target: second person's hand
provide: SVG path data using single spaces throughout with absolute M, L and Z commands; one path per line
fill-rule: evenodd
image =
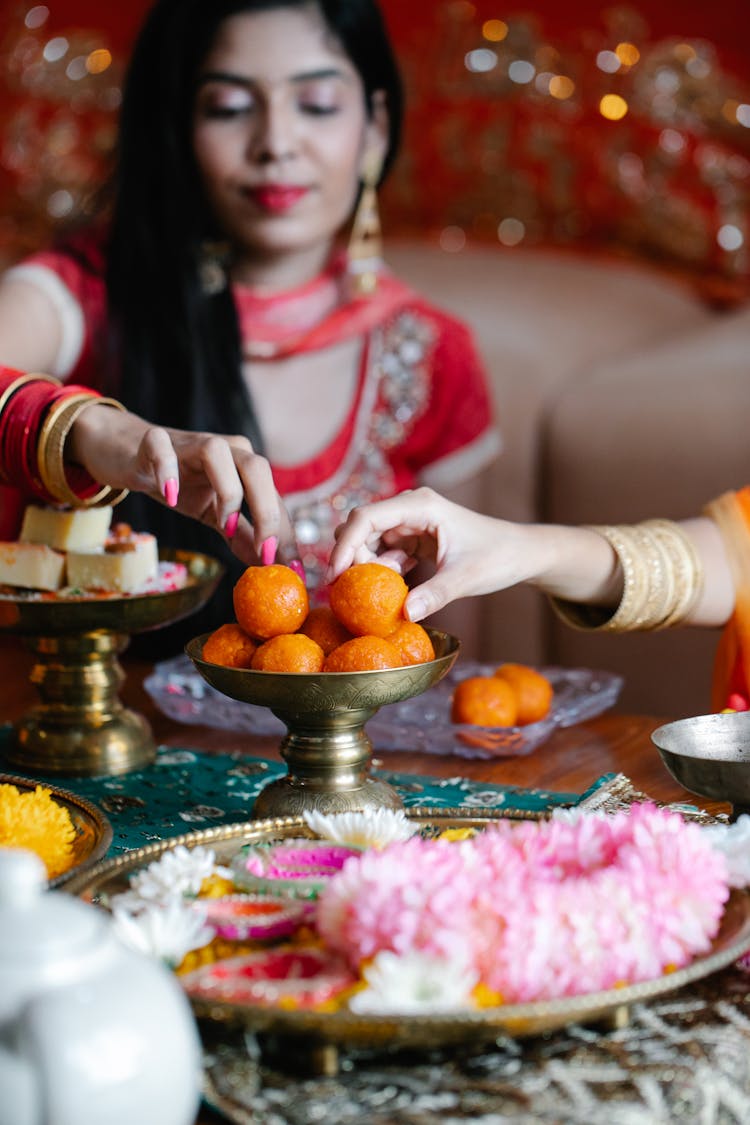
M 537 572 L 534 561 L 534 529 L 530 526 L 507 523 L 469 510 L 447 500 L 429 488 L 423 487 L 353 511 L 337 532 L 337 543 L 331 555 L 327 579 L 331 581 L 352 564 L 376 560 L 406 573 L 418 563 L 427 560 L 435 563 L 435 575 L 411 591 L 406 602 L 406 613 L 410 620 L 420 620 L 459 598 L 483 594 L 533 578 Z

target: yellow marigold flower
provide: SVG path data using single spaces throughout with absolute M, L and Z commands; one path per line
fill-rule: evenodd
M 449 841 L 460 841 L 472 838 L 477 834 L 475 828 L 465 827 L 463 828 L 450 828 L 443 830 L 439 835 L 437 839 Z
M 490 989 L 484 982 L 480 981 L 472 990 L 472 996 L 478 1008 L 493 1008 L 503 1005 L 505 1001 L 501 993 Z
M 71 864 L 76 831 L 67 809 L 55 801 L 49 789 L 39 785 L 32 791 L 20 791 L 11 784 L 0 784 L 0 847 L 25 848 L 35 852 L 45 864 L 49 878 L 53 878 L 65 871 Z
M 217 898 L 236 893 L 236 891 L 233 881 L 217 874 L 212 874 L 202 881 L 199 896 L 201 898 Z

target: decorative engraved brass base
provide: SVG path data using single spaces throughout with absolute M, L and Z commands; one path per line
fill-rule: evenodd
M 183 588 L 152 594 L 95 598 L 41 598 L 37 595 L 0 596 L 0 632 L 18 633 L 36 657 L 30 680 L 37 686 L 41 702 L 29 710 L 14 726 L 4 761 L 25 773 L 76 776 L 98 776 L 124 773 L 148 765 L 155 757 L 155 745 L 149 725 L 142 716 L 126 708 L 117 696 L 125 677 L 117 657 L 127 646 L 129 635 L 171 623 L 199 609 L 210 597 L 224 572 L 220 562 L 202 554 L 174 550 L 159 553 L 163 560 L 181 562 L 188 568 L 189 581 Z
M 299 815 L 306 809 L 316 809 L 324 814 L 360 810 L 367 807 L 403 808 L 403 801 L 391 785 L 368 776 L 372 746 L 363 728 L 367 720 L 374 715 L 378 708 L 311 713 L 299 716 L 274 707 L 273 712 L 285 723 L 289 732 L 281 743 L 281 754 L 288 767 L 288 775 L 265 786 L 253 805 L 253 818 Z
M 149 724 L 142 716 L 124 707 L 117 695 L 125 676 L 116 656 L 128 645 L 128 637 L 103 631 L 67 636 L 26 638 L 26 644 L 37 657 L 30 678 L 40 691 L 41 703 L 33 707 L 15 724 L 6 760 L 27 772 L 76 776 L 97 776 L 122 773 L 148 765 L 155 757 L 155 744 Z
M 288 767 L 288 775 L 270 783 L 260 792 L 252 811 L 253 818 L 297 816 L 307 809 L 328 813 L 360 810 L 367 807 L 401 808 L 402 800 L 390 785 L 369 776 L 372 748 L 364 726 L 381 706 L 420 694 L 443 677 L 457 658 L 460 643 L 450 635 L 429 629 L 437 655 L 434 661 L 395 669 L 351 673 L 283 674 L 228 668 L 202 661 L 201 653 L 207 634 L 190 641 L 186 649 L 201 675 L 214 689 L 241 701 L 269 707 L 286 726 L 288 732 L 279 749 Z

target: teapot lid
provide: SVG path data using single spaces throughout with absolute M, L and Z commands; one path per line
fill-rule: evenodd
M 53 960 L 59 955 L 67 956 L 101 938 L 105 931 L 105 919 L 97 911 L 63 892 L 46 890 L 47 876 L 43 863 L 33 852 L 22 849 L 0 848 L 0 964 L 7 970 L 11 961 L 27 964 Z

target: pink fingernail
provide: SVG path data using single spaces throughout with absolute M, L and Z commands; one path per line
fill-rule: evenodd
M 177 504 L 179 492 L 178 483 L 175 478 L 170 478 L 165 482 L 164 489 L 164 496 L 167 503 L 170 508 L 174 508 Z
M 289 568 L 293 570 L 304 583 L 305 580 L 305 573 L 304 568 L 300 560 L 295 559 L 288 563 Z
M 232 539 L 236 533 L 240 515 L 239 510 L 229 515 L 225 524 L 225 533 L 228 539 Z
M 278 545 L 278 538 L 275 536 L 271 536 L 261 544 L 261 560 L 263 565 L 272 565 L 276 557 Z

